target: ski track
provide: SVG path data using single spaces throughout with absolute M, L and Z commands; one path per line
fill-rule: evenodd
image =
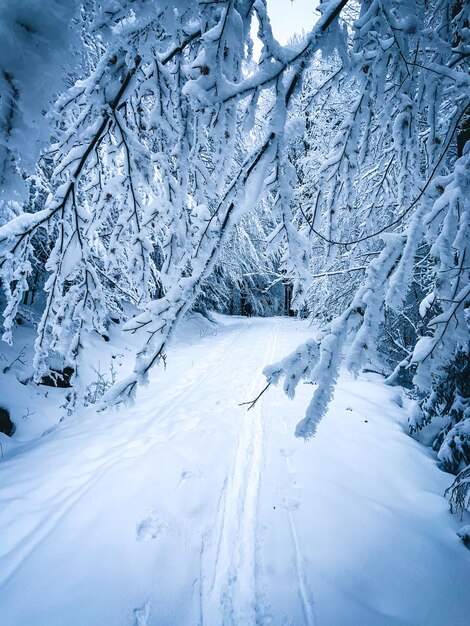
M 286 508 L 289 521 L 289 527 L 294 550 L 295 565 L 299 595 L 301 600 L 305 622 L 305 626 L 315 626 L 316 621 L 314 615 L 314 600 L 312 587 L 307 585 L 306 578 L 304 570 L 302 554 L 299 542 L 297 529 L 295 521 L 294 512 L 295 508 L 287 504 Z M 284 456 L 286 467 L 289 475 L 293 476 L 295 473 L 292 468 L 289 456 Z
M 219 499 L 216 548 L 215 563 L 209 562 L 205 567 L 212 569 L 212 583 L 207 598 L 202 597 L 202 610 L 201 623 L 204 623 L 206 613 L 211 615 L 214 606 L 219 613 L 219 617 L 212 616 L 207 623 L 240 626 L 246 624 L 259 624 L 264 611 L 260 604 L 257 558 L 258 545 L 257 526 L 258 499 L 263 455 L 264 431 L 263 396 L 252 409 L 245 411 L 239 432 L 239 438 L 234 463 L 229 476 L 225 479 Z M 270 333 L 269 346 L 265 355 L 265 362 L 271 362 L 275 356 L 279 326 L 277 322 Z M 246 393 L 248 399 L 255 397 L 263 383 L 262 366 L 258 368 Z M 203 574 L 203 580 L 211 579 Z
M 250 331 L 253 325 L 246 325 L 240 329 L 236 329 L 232 338 L 229 334 L 228 346 L 225 340 L 218 341 L 219 345 L 211 359 L 204 358 L 204 369 L 191 383 L 179 382 L 175 389 L 166 393 L 162 399 L 163 408 L 154 412 L 153 417 L 143 422 L 137 422 L 131 432 L 127 429 L 121 444 L 110 449 L 111 454 L 104 458 L 99 456 L 99 463 L 91 465 L 88 472 L 74 478 L 74 482 L 79 482 L 79 486 L 67 487 L 68 480 L 64 480 L 56 495 L 46 494 L 45 499 L 49 504 L 44 516 L 39 517 L 36 524 L 10 552 L 3 555 L 4 566 L 0 581 L 3 585 L 40 543 L 50 535 L 72 508 L 78 504 L 101 478 L 122 460 L 140 456 L 149 451 L 153 446 L 169 440 L 183 430 L 189 419 L 175 421 L 173 417 L 178 407 L 184 405 L 194 392 L 207 378 L 213 374 L 214 368 L 219 362 L 232 353 L 234 347 L 246 333 Z M 22 494 L 34 493 L 34 499 L 38 500 L 38 489 L 35 485 Z M 191 420 L 191 428 L 196 427 L 199 420 Z M 143 431 L 145 436 L 139 436 L 139 431 Z M 170 425 L 170 432 L 165 430 Z M 150 426 L 156 426 L 153 430 Z M 48 488 L 46 483 L 46 493 Z

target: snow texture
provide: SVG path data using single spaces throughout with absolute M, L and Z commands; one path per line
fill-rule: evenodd
M 275 361 L 311 336 L 307 323 L 285 318 L 217 318 L 217 325 L 195 316 L 184 323 L 174 338 L 167 368 L 151 374 L 148 388 L 141 391 L 139 404 L 131 409 L 97 414 L 92 406 L 65 420 L 39 438 L 30 418 L 14 436 L 17 447 L 5 452 L 0 467 L 0 623 L 10 626 L 104 626 L 236 625 L 281 624 L 336 626 L 466 626 L 470 609 L 468 551 L 456 534 L 459 525 L 450 514 L 442 493 L 448 481 L 428 451 L 403 431 L 406 412 L 378 375 L 362 375 L 355 381 L 343 370 L 327 417 L 308 446 L 291 433 L 311 394 L 311 387 L 299 383 L 294 401 L 287 399 L 281 389 L 271 388 L 251 411 L 238 404 L 254 397 L 263 385 L 265 360 Z M 132 368 L 131 353 L 115 333 L 108 343 L 97 341 L 86 349 L 103 365 L 117 349 L 123 373 Z M 12 415 L 16 418 L 16 387 L 7 398 Z M 52 389 L 39 406 L 58 406 Z M 14 367 L 5 374 L 14 380 Z

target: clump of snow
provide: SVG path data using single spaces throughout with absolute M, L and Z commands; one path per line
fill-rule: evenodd
M 457 531 L 457 534 L 464 543 L 466 546 L 470 548 L 470 525 L 466 525 Z

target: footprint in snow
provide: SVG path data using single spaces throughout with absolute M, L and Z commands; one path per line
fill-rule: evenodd
M 181 476 L 181 481 L 186 480 L 190 478 L 195 477 L 196 475 L 193 471 L 189 469 L 186 469 L 182 471 Z
M 403 408 L 403 398 L 401 394 L 400 393 L 396 393 L 391 397 L 391 401 L 398 406 L 398 407 Z
M 135 616 L 134 626 L 147 626 L 150 615 L 150 602 L 148 602 L 142 607 L 134 610 L 134 618 Z
M 159 517 L 157 513 L 151 511 L 136 525 L 136 538 L 139 542 L 151 540 L 163 535 L 167 532 L 168 526 L 166 522 Z
M 300 503 L 298 500 L 289 498 L 283 498 L 282 505 L 286 510 L 293 511 L 298 510 L 300 507 Z

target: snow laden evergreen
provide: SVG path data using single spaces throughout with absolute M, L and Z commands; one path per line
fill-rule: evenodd
M 437 415 L 445 420 L 435 444 L 443 469 L 464 473 L 456 486 L 462 492 L 469 460 L 468 369 L 469 231 L 469 93 L 469 9 L 464 2 L 447 0 L 425 3 L 401 0 L 332 0 L 319 4 L 320 17 L 305 36 L 284 47 L 273 37 L 266 0 L 228 0 L 224 2 L 100 1 L 51 4 L 49 33 L 62 24 L 63 38 L 76 48 L 75 61 L 67 70 L 70 89 L 59 94 L 45 119 L 31 106 L 40 128 L 34 138 L 36 150 L 45 145 L 44 133 L 51 134 L 34 170 L 21 157 L 27 151 L 23 121 L 16 113 L 29 110 L 20 96 L 26 70 L 5 56 L 2 81 L 2 172 L 13 171 L 25 180 L 29 198 L 22 202 L 3 201 L 0 231 L 0 269 L 6 297 L 4 339 L 11 342 L 18 312 L 32 290 L 44 289 L 37 331 L 35 369 L 37 381 L 49 371 L 55 355 L 74 368 L 72 404 L 83 401 L 80 373 L 90 332 L 105 334 L 111 318 L 126 317 L 125 331 L 141 338 L 133 375 L 109 389 L 102 407 L 133 403 L 138 385 L 147 383 L 149 370 L 165 358 L 168 341 L 188 310 L 195 306 L 223 308 L 237 283 L 241 298 L 240 274 L 255 294 L 278 282 L 293 284 L 293 307 L 322 321 L 316 337 L 277 364 L 266 367 L 268 384 L 282 381 L 289 396 L 301 380 L 315 384 L 313 398 L 295 433 L 311 438 L 332 397 L 342 362 L 355 376 L 364 368 L 382 368 L 391 384 L 407 384 L 416 398 L 410 428 L 417 433 Z M 36 32 L 35 12 L 11 16 L 11 32 Z M 46 110 L 53 97 L 44 87 L 35 104 Z M 269 302 L 258 297 L 256 311 L 271 312 Z M 48 63 L 57 64 L 57 50 L 50 44 Z M 241 245 L 235 260 L 228 245 Z

